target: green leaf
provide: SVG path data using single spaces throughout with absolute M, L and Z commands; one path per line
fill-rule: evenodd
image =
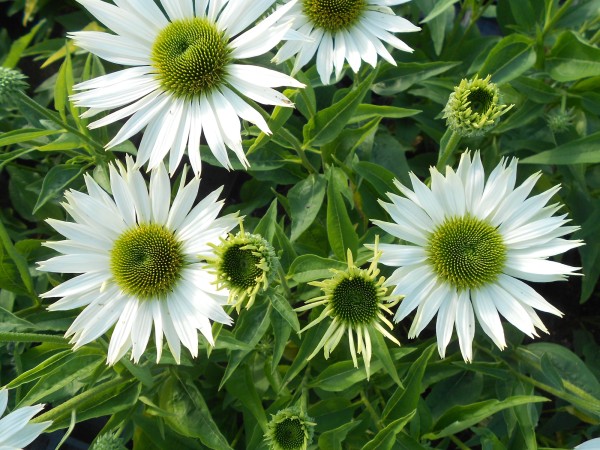
M 521 396 L 513 396 L 503 400 L 492 399 L 483 401 L 468 405 L 459 405 L 451 408 L 441 416 L 439 420 L 435 423 L 433 432 L 423 435 L 422 438 L 431 440 L 443 438 L 460 432 L 472 426 L 498 412 L 502 410 L 520 405 L 539 402 L 549 401 L 546 397 L 523 395 Z
M 376 94 L 386 96 L 397 94 L 406 90 L 418 82 L 431 78 L 447 71 L 457 66 L 461 62 L 457 62 L 435 61 L 437 62 L 419 63 L 414 62 L 410 63 L 397 63 L 397 66 L 390 66 L 385 70 L 381 70 L 372 89 Z
M 58 134 L 63 132 L 66 130 L 45 130 L 33 128 L 27 128 L 23 129 L 15 130 L 0 134 L 0 147 L 14 144 L 19 143 L 23 143 L 37 140 L 43 137 Z
M 18 317 L 9 311 L 1 307 L 0 308 L 0 332 L 23 332 L 30 331 L 36 329 L 36 325 Z M 2 265 L 0 265 L 0 282 L 2 281 Z M 4 289 L 4 287 L 0 284 L 0 287 Z
M 396 178 L 394 174 L 380 165 L 365 161 L 358 161 L 353 166 L 353 167 L 357 173 L 368 181 L 376 190 L 382 196 L 390 192 L 395 192 L 396 190 L 393 181 Z
M 383 430 L 379 431 L 375 437 L 362 447 L 362 450 L 391 450 L 396 440 L 396 435 L 401 432 L 404 427 L 416 414 L 416 409 L 410 413 L 403 417 L 396 419 L 384 428 Z
M 289 274 L 293 279 L 299 283 L 305 283 L 319 279 L 329 278 L 334 275 L 330 269 L 343 270 L 347 268 L 347 264 L 340 261 L 321 257 L 311 254 L 306 255 L 302 255 L 295 259 L 290 267 Z
M 426 23 L 430 21 L 446 11 L 447 9 L 451 8 L 454 4 L 458 2 L 458 0 L 437 0 L 435 6 L 420 23 Z
M 136 426 L 136 432 L 134 442 L 134 450 L 171 450 L 175 449 L 198 450 L 203 450 L 206 448 L 195 440 L 197 439 L 187 438 L 160 425 L 157 419 L 146 415 L 139 414 L 134 417 L 134 422 Z
M 191 381 L 170 377 L 163 384 L 159 395 L 161 408 L 174 414 L 174 416 L 168 416 L 164 418 L 165 422 L 175 431 L 185 436 L 199 439 L 205 446 L 215 450 L 231 450 L 230 446 L 214 421 L 207 405 L 200 391 Z
M 255 304 L 255 305 L 240 316 L 239 320 L 237 321 L 234 334 L 236 339 L 246 343 L 254 349 L 266 331 L 269 325 L 269 315 L 270 303 L 266 302 Z M 243 349 L 237 350 L 231 352 L 225 372 L 219 386 L 219 389 L 223 387 L 225 383 L 250 352 L 250 350 Z
M 286 320 L 282 320 L 278 312 L 277 313 L 274 308 L 271 312 L 271 320 L 270 320 L 273 333 L 273 346 L 271 364 L 271 372 L 274 373 L 277 369 L 280 361 L 288 344 L 292 329 Z M 279 391 L 278 387 L 273 390 Z
M 33 368 L 22 373 L 5 386 L 6 388 L 11 389 L 21 385 L 38 379 L 54 370 L 61 365 L 64 359 L 73 354 L 72 350 L 64 350 L 49 357 Z
M 511 85 L 520 92 L 524 94 L 529 100 L 544 104 L 550 103 L 560 99 L 560 93 L 540 79 L 522 76 L 512 81 Z
M 386 340 L 382 334 L 376 330 L 373 330 L 369 333 L 371 338 L 373 354 L 381 361 L 383 367 L 395 383 L 400 386 L 404 386 L 403 385 L 398 375 L 394 361 L 388 348 Z M 383 323 L 382 327 L 386 327 Z
M 308 122 L 303 128 L 304 142 L 305 147 L 322 145 L 332 141 L 337 137 L 352 117 L 358 106 L 369 90 L 374 79 L 377 74 L 377 70 L 373 70 L 358 86 L 346 95 L 339 101 L 331 106 L 320 111 L 312 118 Z
M 327 225 L 328 239 L 333 252 L 339 260 L 346 260 L 348 248 L 352 253 L 356 258 L 358 247 L 358 236 L 350 219 L 342 196 L 330 177 L 327 189 Z
M 62 164 L 51 167 L 45 177 L 42 186 L 36 205 L 34 206 L 33 213 L 34 214 L 43 206 L 48 202 L 53 200 L 64 193 L 65 189 L 74 181 L 82 175 L 86 168 L 72 165 Z
M 332 392 L 341 392 L 358 383 L 367 379 L 366 371 L 361 367 L 354 367 L 353 361 L 349 360 L 331 364 L 318 374 L 319 375 L 309 383 L 309 387 L 313 387 Z M 382 364 L 380 360 L 371 361 L 371 375 L 382 369 Z
M 275 226 L 277 218 L 277 200 L 275 199 L 271 204 L 269 208 L 265 214 L 261 219 L 254 229 L 254 233 L 260 235 L 269 242 L 272 242 L 275 232 Z
M 513 34 L 504 38 L 494 46 L 488 55 L 481 68 L 478 73 L 483 77 L 492 74 L 492 81 L 498 84 L 502 84 L 517 78 L 534 65 L 536 60 L 536 56 L 532 41 L 523 35 Z
M 543 164 L 566 165 L 584 163 L 596 163 L 600 162 L 600 131 L 588 136 L 568 142 L 553 149 L 541 152 L 537 154 L 520 160 L 519 163 L 530 164 Z
M 69 96 L 73 94 L 73 86 L 74 84 L 73 69 L 69 49 L 65 45 L 66 51 L 65 58 L 59 70 L 54 90 L 54 105 L 61 117 L 63 121 L 67 122 L 66 110 L 68 104 L 69 106 Z M 77 112 L 72 107 L 71 110 L 73 117 L 78 118 Z
M 295 241 L 314 221 L 322 205 L 325 196 L 326 180 L 322 174 L 312 174 L 303 180 L 290 189 L 288 193 L 292 223 L 291 230 L 291 241 Z
M 320 434 L 318 441 L 318 446 L 319 450 L 342 450 L 342 443 L 345 439 L 348 433 L 362 422 L 353 420 L 338 427 L 331 430 L 328 430 Z
M 432 344 L 426 348 L 415 362 L 410 367 L 405 382 L 405 387 L 399 386 L 387 402 L 382 414 L 382 420 L 394 420 L 406 416 L 416 409 L 420 395 L 423 389 L 422 384 L 423 377 L 429 360 L 436 348 L 436 344 Z
M 38 382 L 30 389 L 20 402 L 20 406 L 38 403 L 64 387 L 68 387 L 72 388 L 76 383 L 79 383 L 92 375 L 98 367 L 104 364 L 104 355 L 99 353 L 89 353 L 85 351 L 83 352 L 74 352 L 68 357 L 55 369 L 39 378 Z
M 267 418 L 261 401 L 255 387 L 255 382 L 253 379 L 248 366 L 244 365 L 239 368 L 229 379 L 224 386 L 230 394 L 236 399 L 240 401 L 245 408 L 254 416 L 264 433 L 267 429 Z
M 116 378 L 118 384 L 109 382 L 100 385 L 98 391 L 92 390 L 85 391 L 78 396 L 59 406 L 68 405 L 71 400 L 78 400 L 68 407 L 62 410 L 63 414 L 52 417 L 53 423 L 46 431 L 51 431 L 68 427 L 71 419 L 71 411 L 77 410 L 77 422 L 80 422 L 91 419 L 111 415 L 121 411 L 129 409 L 135 405 L 139 396 L 142 385 L 134 380 L 130 380 L 124 381 Z M 36 418 L 44 421 L 43 415 Z
M 578 36 L 571 31 L 564 31 L 559 37 L 546 60 L 546 68 L 552 78 L 557 81 L 562 82 L 567 82 L 600 75 L 600 49 L 585 42 Z
M 282 384 L 284 386 L 296 377 L 308 362 L 308 357 L 314 350 L 318 344 L 329 325 L 328 321 L 324 321 L 309 329 L 302 337 L 301 344 L 297 354 L 288 370 L 285 374 Z
M 15 40 L 12 44 L 10 50 L 8 54 L 4 60 L 1 65 L 4 67 L 11 68 L 11 69 L 16 67 L 23 54 L 25 50 L 29 45 L 45 21 L 43 20 L 36 25 L 32 28 L 30 32 L 23 36 Z
M 15 247 L 2 222 L 0 220 L 0 283 L 10 286 L 12 285 L 16 287 L 14 282 L 17 278 L 12 267 L 16 267 L 24 286 L 24 294 L 29 294 L 37 300 L 27 260 Z M 5 257 L 5 253 L 12 261 L 12 263 Z M 20 293 L 20 288 L 17 292 Z
M 269 296 L 269 298 L 273 307 L 279 314 L 292 328 L 297 334 L 300 330 L 300 325 L 297 316 L 292 307 L 287 299 L 278 293 L 276 292 Z
M 404 118 L 413 116 L 422 112 L 421 110 L 404 108 L 384 105 L 360 104 L 357 108 L 349 123 L 354 123 L 369 120 L 376 117 L 385 118 Z

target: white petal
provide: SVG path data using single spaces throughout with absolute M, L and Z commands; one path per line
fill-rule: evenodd
M 446 299 L 441 305 L 438 312 L 436 327 L 436 331 L 438 350 L 441 358 L 445 358 L 446 348 L 450 341 L 454 327 L 458 302 L 458 296 L 456 292 L 454 292 L 451 297 Z
M 456 328 L 459 341 L 459 345 L 464 359 L 469 363 L 472 359 L 472 344 L 475 332 L 475 326 L 473 308 L 470 301 L 468 291 L 463 290 L 459 294 L 456 315 Z
M 501 350 L 502 349 L 506 348 L 506 343 L 503 329 L 498 312 L 490 295 L 487 288 L 472 290 L 471 295 L 473 300 L 472 304 L 476 315 L 480 325 L 483 330 Z

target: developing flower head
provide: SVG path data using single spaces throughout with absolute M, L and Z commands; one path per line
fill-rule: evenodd
M 28 86 L 25 80 L 27 78 L 21 73 L 12 69 L 0 66 L 0 102 L 3 103 L 16 93 L 23 90 Z
M 500 104 L 500 95 L 498 87 L 495 83 L 490 82 L 491 76 L 489 75 L 483 80 L 476 75 L 472 80 L 463 79 L 450 95 L 444 110 L 444 117 L 447 121 L 447 125 L 455 132 L 464 137 L 473 137 L 485 135 L 496 125 L 497 119 L 511 109 L 513 105 L 506 105 Z
M 278 262 L 274 249 L 271 244 L 258 234 L 246 234 L 241 223 L 240 230 L 236 235 L 230 234 L 224 239 L 220 237 L 220 245 L 213 245 L 215 257 L 210 260 L 210 265 L 217 278 L 217 290 L 226 287 L 229 291 L 229 303 L 234 305 L 238 313 L 245 301 L 248 310 L 254 303 L 257 295 L 261 289 L 266 290 L 274 275 Z
M 96 439 L 90 450 L 126 450 L 123 439 L 112 433 L 104 433 Z
M 573 109 L 563 110 L 558 108 L 552 110 L 546 114 L 546 121 L 548 126 L 553 133 L 559 134 L 565 132 L 570 129 L 573 125 L 574 121 L 574 113 Z
M 270 450 L 306 450 L 313 437 L 315 424 L 312 418 L 307 415 L 298 407 L 291 407 L 279 411 L 274 415 L 268 425 L 265 437 Z
M 388 288 L 384 286 L 385 277 L 378 277 L 380 270 L 376 267 L 382 252 L 378 248 L 378 235 L 374 245 L 374 256 L 368 269 L 360 269 L 354 263 L 351 251 L 347 251 L 347 260 L 348 268 L 342 271 L 331 269 L 334 274 L 332 278 L 323 281 L 308 283 L 322 289 L 324 295 L 308 300 L 306 305 L 295 310 L 304 311 L 318 306 L 326 305 L 319 317 L 306 326 L 301 332 L 305 331 L 330 316 L 333 320 L 331 324 L 313 352 L 307 359 L 314 357 L 323 347 L 325 359 L 329 357 L 330 352 L 337 346 L 343 335 L 347 332 L 354 367 L 358 367 L 357 354 L 363 354 L 367 376 L 370 376 L 371 343 L 370 332 L 376 330 L 398 345 L 399 341 L 383 327 L 380 322 L 385 323 L 389 328 L 394 329 L 391 323 L 383 313 L 392 314 L 389 308 L 396 305 L 400 301 L 401 295 L 388 295 Z M 354 334 L 356 334 L 357 345 L 355 349 Z

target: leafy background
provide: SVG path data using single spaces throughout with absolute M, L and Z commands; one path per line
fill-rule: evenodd
M 90 171 L 101 185 L 107 186 L 107 163 L 135 150 L 135 140 L 105 153 L 101 148 L 116 127 L 89 131 L 68 98 L 74 83 L 118 68 L 76 48 L 65 37 L 67 31 L 102 29 L 74 1 L 8 0 L 1 2 L 0 59 L 4 67 L 17 67 L 29 76 L 31 102 L 21 98 L 0 107 L 0 289 L 0 384 L 16 389 L 16 405 L 50 403 L 55 407 L 45 415 L 55 421 L 51 430 L 75 430 L 90 440 L 90 427 L 121 431 L 135 449 L 200 448 L 264 448 L 263 434 L 271 414 L 295 402 L 304 405 L 316 423 L 315 449 L 390 449 L 465 448 L 504 449 L 569 448 L 600 434 L 600 360 L 597 280 L 600 274 L 600 165 L 600 1 L 506 0 L 494 1 L 414 0 L 396 11 L 422 27 L 421 32 L 401 36 L 415 51 L 412 55 L 396 52 L 397 68 L 382 62 L 377 72 L 365 67 L 356 76 L 350 72 L 336 86 L 322 86 L 313 67 L 297 76 L 308 88 L 285 92 L 296 104 L 296 110 L 276 108 L 268 112 L 272 138 L 253 127 L 244 128 L 244 144 L 252 167 L 247 171 L 223 171 L 204 150 L 203 194 L 225 181 L 226 209 L 246 215 L 246 228 L 267 237 L 278 251 L 291 295 L 280 285 L 271 286 L 254 307 L 236 317 L 235 327 L 220 330 L 215 349 L 203 348 L 198 360 L 184 359 L 178 367 L 166 356 L 158 366 L 149 358 L 135 366 L 125 358 L 112 369 L 105 366 L 106 340 L 100 340 L 73 353 L 62 336 L 75 312 L 47 312 L 37 295 L 62 279 L 35 271 L 35 262 L 50 256 L 41 243 L 54 235 L 45 218 L 65 218 L 59 203 L 65 188 L 83 189 L 82 174 Z M 477 73 L 491 76 L 501 89 L 504 103 L 516 104 L 487 137 L 461 141 L 460 148 L 481 149 L 486 169 L 494 167 L 502 156 L 519 157 L 519 181 L 536 171 L 543 171 L 536 193 L 559 183 L 563 186 L 556 199 L 582 229 L 576 233 L 587 245 L 564 255 L 563 262 L 583 266 L 584 277 L 534 288 L 565 313 L 565 319 L 543 316 L 551 334 L 533 342 L 505 322 L 509 348 L 501 353 L 478 330 L 473 364 L 464 364 L 455 342 L 444 361 L 435 352 L 434 328 L 428 327 L 418 340 L 408 342 L 405 322 L 394 329 L 403 345 L 397 349 L 380 339 L 375 340 L 371 379 L 353 367 L 348 350 L 341 344 L 327 362 L 320 355 L 307 364 L 306 360 L 325 329 L 326 323 L 298 336 L 297 331 L 311 319 L 291 310 L 319 292 L 305 283 L 330 276 L 329 268 L 343 268 L 346 247 L 363 263 L 370 256 L 362 244 L 373 242 L 375 233 L 368 219 L 387 219 L 377 200 L 393 189 L 392 178 L 407 184 L 410 170 L 424 180 L 435 161 L 446 126 L 440 114 L 455 84 Z M 572 126 L 560 133 L 549 126 L 548 116 L 567 111 L 572 115 Z

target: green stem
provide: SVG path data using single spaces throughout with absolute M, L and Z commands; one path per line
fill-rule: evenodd
M 458 448 L 462 450 L 469 450 L 469 447 L 468 447 L 454 435 L 449 436 L 450 439 L 457 447 Z
M 308 159 L 306 155 L 305 150 L 297 138 L 284 127 L 281 127 L 278 132 L 282 138 L 286 140 L 294 149 L 300 158 L 304 167 L 311 173 L 318 173 L 318 171 L 312 164 Z
M 0 342 L 47 342 L 67 345 L 69 344 L 68 340 L 61 336 L 44 334 L 32 333 L 22 333 L 4 332 L 0 332 Z
M 292 294 L 290 289 L 287 283 L 286 276 L 280 263 L 278 263 L 277 266 L 279 276 L 281 285 L 283 288 L 286 294 L 287 298 L 292 298 Z
M 51 121 L 72 134 L 77 136 L 87 143 L 95 150 L 103 152 L 104 150 L 103 146 L 75 127 L 72 126 L 65 122 L 56 114 L 39 104 L 22 91 L 18 91 L 15 96 L 19 101 L 25 104 L 45 118 Z
M 439 153 L 438 160 L 436 167 L 440 172 L 444 169 L 446 164 L 458 146 L 460 141 L 461 137 L 458 133 L 450 130 L 452 129 L 447 129 L 444 135 L 441 140 L 440 145 L 440 149 Z
M 360 394 L 361 400 L 365 407 L 366 408 L 378 429 L 378 430 L 382 430 L 383 428 L 380 417 L 379 416 L 372 406 L 370 402 L 364 392 L 365 391 L 361 391 Z

